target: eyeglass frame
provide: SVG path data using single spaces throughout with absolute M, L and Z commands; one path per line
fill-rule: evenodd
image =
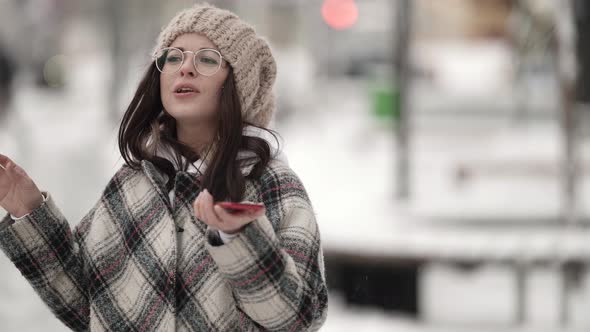
M 182 60 L 180 65 L 176 71 L 172 72 L 167 72 L 165 73 L 160 70 L 157 65 L 157 60 L 158 58 L 157 53 L 152 55 L 153 60 L 156 62 L 156 67 L 161 74 L 172 74 L 177 72 L 181 69 L 184 64 L 185 57 L 185 53 L 193 53 L 193 66 L 198 73 L 205 76 L 210 77 L 216 74 L 221 68 L 225 60 L 219 51 L 215 49 L 211 48 L 206 48 L 200 49 L 196 52 L 187 50 L 184 51 L 178 48 L 174 47 L 166 47 L 159 50 L 158 53 L 159 53 L 165 50 L 175 50 L 179 51 L 182 55 Z M 217 69 L 211 74 L 207 75 L 200 72 L 196 63 L 195 64 L 196 55 L 203 51 L 212 51 L 218 54 L 220 59 L 220 62 Z

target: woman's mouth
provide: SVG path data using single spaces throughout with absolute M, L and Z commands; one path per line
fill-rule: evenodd
M 178 88 L 174 93 L 175 96 L 180 97 L 187 97 L 195 95 L 199 92 L 191 88 Z

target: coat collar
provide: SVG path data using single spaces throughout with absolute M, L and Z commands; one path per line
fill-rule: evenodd
M 269 143 L 271 150 L 271 159 L 276 159 L 280 160 L 286 164 L 288 164 L 288 160 L 285 153 L 275 145 L 276 142 L 273 137 L 266 131 L 256 127 L 248 125 L 243 128 L 243 135 L 257 137 L 265 139 Z M 204 174 L 207 167 L 207 160 L 200 159 L 191 164 L 190 163 L 186 172 L 190 174 Z M 156 151 L 156 155 L 171 161 L 174 167 L 178 168 L 178 165 L 176 164 L 173 152 L 167 147 L 160 145 Z M 254 152 L 246 150 L 239 150 L 237 157 L 237 161 L 257 156 Z M 244 176 L 248 176 L 256 164 L 254 162 L 242 166 L 241 171 Z M 185 158 L 181 156 L 182 161 L 184 162 Z M 155 165 L 151 167 L 155 170 Z M 165 182 L 167 179 L 166 174 L 165 176 Z
M 159 197 L 170 207 L 169 200 L 169 192 L 167 186 L 168 176 L 160 171 L 158 169 L 154 164 L 147 160 L 141 160 L 141 168 L 155 189 Z M 190 171 L 177 171 L 173 183 L 174 190 L 180 187 L 186 189 L 189 185 L 197 190 L 200 185 L 195 173 L 190 172 Z
M 158 195 L 166 204 L 166 205 L 170 207 L 168 199 L 168 194 L 166 188 L 167 176 L 159 171 L 150 161 L 146 160 L 141 160 L 141 167 L 144 173 L 148 178 L 157 191 Z
M 169 196 L 166 184 L 168 180 L 168 176 L 158 170 L 156 166 L 147 160 L 141 160 L 141 168 L 155 188 L 159 196 L 166 204 L 170 209 Z M 260 137 L 266 139 L 269 143 L 271 147 L 271 158 L 280 160 L 286 164 L 288 164 L 287 156 L 272 143 L 273 141 L 266 132 L 256 127 L 246 126 L 243 131 L 245 135 Z M 207 166 L 201 159 L 192 164 L 186 172 L 182 171 L 177 171 L 174 183 L 176 188 L 177 183 L 185 178 L 192 177 L 199 172 L 204 173 Z M 171 152 L 165 149 L 158 149 L 156 154 L 171 161 L 176 166 L 172 156 Z M 245 151 L 243 150 L 238 152 L 238 161 L 255 155 L 252 151 Z M 254 164 L 242 166 L 242 174 L 245 176 L 249 175 L 254 166 Z M 198 170 L 195 165 L 199 167 Z

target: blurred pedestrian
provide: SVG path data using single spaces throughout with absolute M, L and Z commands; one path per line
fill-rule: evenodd
M 11 98 L 12 92 L 12 83 L 14 78 L 15 72 L 15 65 L 8 55 L 4 50 L 4 49 L 0 44 L 0 123 L 2 123 L 6 116 L 8 111 L 8 106 Z
M 273 86 L 276 74 L 276 65 L 268 44 L 246 23 L 230 12 L 204 3 L 179 12 L 161 32 L 154 51 L 154 57 L 122 119 L 119 132 L 119 148 L 125 163 L 110 181 L 96 204 L 73 231 L 48 192 L 41 192 L 25 171 L 6 156 L 0 155 L 0 205 L 10 213 L 0 222 L 0 246 L 60 320 L 74 331 L 199 331 L 318 330 L 325 320 L 327 311 L 327 293 L 319 232 L 310 200 L 298 176 L 291 170 L 279 148 L 268 138 L 277 136 L 269 127 L 274 110 Z

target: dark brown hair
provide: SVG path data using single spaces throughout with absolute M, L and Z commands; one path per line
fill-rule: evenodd
M 144 75 L 122 119 L 119 131 L 119 150 L 127 165 L 138 170 L 143 159 L 149 161 L 162 172 L 168 175 L 167 189 L 171 191 L 177 169 L 186 171 L 189 164 L 206 157 L 207 167 L 203 175 L 202 188 L 208 190 L 216 200 L 225 200 L 238 201 L 242 200 L 245 188 L 245 179 L 258 179 L 272 157 L 270 144 L 264 138 L 243 135 L 243 126 L 253 124 L 243 121 L 240 103 L 231 66 L 220 97 L 219 121 L 215 141 L 210 149 L 212 156 L 200 156 L 188 146 L 178 141 L 176 133 L 176 120 L 164 111 L 160 93 L 160 73 L 153 62 Z M 169 160 L 156 155 L 157 147 L 164 147 L 172 152 L 176 166 Z M 239 150 L 247 150 L 253 152 L 254 156 L 247 159 L 237 160 Z M 246 178 L 239 169 L 247 164 L 255 166 Z M 279 145 L 276 132 L 259 126 L 255 126 L 270 133 Z

